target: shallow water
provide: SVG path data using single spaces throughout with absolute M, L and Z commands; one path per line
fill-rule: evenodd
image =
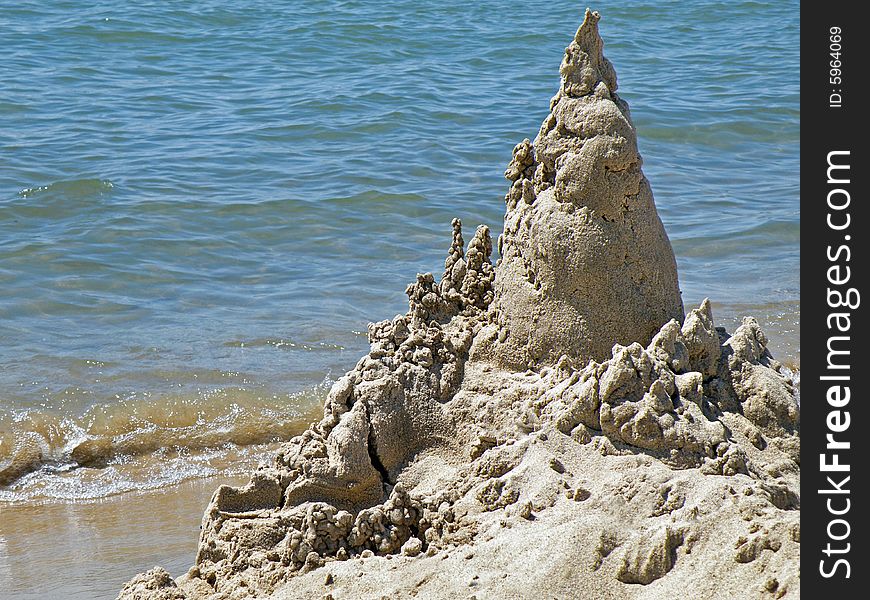
M 31 530 L 17 521 L 110 496 L 122 506 L 128 491 L 156 488 L 170 494 L 181 481 L 227 473 L 314 418 L 329 382 L 351 367 L 366 349 L 365 323 L 405 311 L 404 287 L 419 270 L 439 272 L 450 241 L 450 218 L 500 229 L 506 181 L 501 176 L 515 142 L 535 135 L 558 83 L 558 62 L 581 16 L 576 3 L 502 6 L 496 3 L 248 2 L 243 9 L 225 0 L 191 3 L 51 3 L 20 2 L 0 12 L 0 161 L 0 544 L 24 552 L 7 537 Z M 755 314 L 769 332 L 775 356 L 799 367 L 799 71 L 797 3 L 599 2 L 607 53 L 619 73 L 620 93 L 629 103 L 658 207 L 676 251 L 686 306 L 710 296 L 719 323 L 733 330 L 742 314 Z M 16 560 L 16 573 L 39 573 L 32 561 Z M 75 582 L 62 595 L 89 598 Z
M 193 479 L 169 488 L 136 492 L 85 503 L 55 503 L 37 506 L 29 505 L 6 506 L 0 509 L 0 587 L 2 597 L 23 600 L 41 600 L 57 598 L 114 598 L 123 586 L 134 574 L 158 564 L 176 574 L 182 574 L 191 566 L 196 551 L 203 508 L 216 487 L 223 483 L 240 486 L 247 478 L 223 475 L 218 478 Z

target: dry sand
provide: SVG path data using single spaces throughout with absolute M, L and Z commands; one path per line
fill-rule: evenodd
M 499 264 L 492 266 L 489 229 L 481 225 L 466 248 L 458 219 L 442 277 L 422 274 L 408 287 L 409 313 L 369 326 L 371 350 L 328 394 L 323 419 L 284 445 L 271 465 L 263 465 L 243 488 L 219 487 L 206 512 L 195 566 L 176 581 L 158 567 L 131 580 L 118 598 L 446 598 L 774 598 L 799 596 L 799 409 L 791 382 L 767 349 L 767 339 L 755 320 L 747 317 L 732 335 L 715 326 L 708 301 L 684 316 L 673 254 L 643 174 L 627 105 L 617 96 L 615 70 L 603 56 L 597 14 L 588 12 L 561 65 L 562 83 L 536 141 L 519 143 L 505 176 L 511 181 Z

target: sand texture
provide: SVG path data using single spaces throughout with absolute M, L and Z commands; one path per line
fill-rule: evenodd
M 602 52 L 597 13 L 588 12 L 561 65 L 562 83 L 537 139 L 520 143 L 505 174 L 510 183 L 499 264 L 493 265 L 489 228 L 480 225 L 466 246 L 459 220 L 453 220 L 453 238 L 441 277 L 423 273 L 407 288 L 409 312 L 369 326 L 370 353 L 331 387 L 321 420 L 283 446 L 271 464 L 261 466 L 243 488 L 219 487 L 205 513 L 195 566 L 175 581 L 159 567 L 133 578 L 121 592 L 119 599 L 364 598 L 793 598 L 799 596 L 799 409 L 792 383 L 767 348 L 766 336 L 751 317 L 732 333 L 716 327 L 708 300 L 684 315 L 673 254 L 644 175 L 627 104 L 616 95 L 616 74 Z

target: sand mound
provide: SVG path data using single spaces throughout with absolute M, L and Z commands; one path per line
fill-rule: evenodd
M 326 400 L 323 419 L 284 445 L 271 465 L 261 467 L 244 488 L 219 487 L 205 513 L 196 565 L 175 582 L 158 568 L 131 580 L 118 598 L 439 598 L 620 598 L 671 597 L 691 589 L 695 598 L 751 597 L 799 594 L 799 411 L 791 384 L 767 349 L 767 339 L 750 317 L 731 335 L 715 327 L 709 301 L 683 317 L 673 255 L 643 175 L 626 104 L 617 96 L 614 69 L 602 54 L 596 13 L 588 12 L 562 63 L 562 85 L 537 140 L 518 144 L 506 174 L 510 181 L 501 262 L 493 268 L 489 230 L 481 225 L 466 249 L 458 219 L 442 277 L 422 273 L 408 288 L 409 312 L 369 326 L 371 352 L 333 386 Z
M 492 336 L 493 352 L 504 366 L 522 368 L 551 364 L 563 354 L 578 361 L 606 358 L 613 343 L 648 342 L 661 325 L 671 319 L 682 320 L 683 312 L 674 254 L 655 207 L 649 183 L 642 173 L 636 135 L 626 103 L 618 96 L 615 70 L 602 53 L 603 44 L 597 30 L 598 15 L 588 11 L 561 63 L 561 86 L 533 144 L 527 139 L 516 146 L 505 176 L 513 183 L 506 197 L 507 209 L 499 248 L 502 258 L 495 281 L 498 325 L 482 336 L 481 342 Z

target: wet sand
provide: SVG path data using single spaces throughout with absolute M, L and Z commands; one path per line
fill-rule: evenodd
M 202 513 L 215 488 L 221 483 L 240 484 L 246 477 L 219 477 L 188 481 L 172 487 L 152 491 L 123 494 L 88 503 L 54 503 L 39 505 L 0 506 L 0 596 L 10 599 L 33 600 L 39 599 L 92 600 L 115 598 L 123 583 L 135 573 L 159 563 L 177 574 L 184 572 L 194 559 Z

